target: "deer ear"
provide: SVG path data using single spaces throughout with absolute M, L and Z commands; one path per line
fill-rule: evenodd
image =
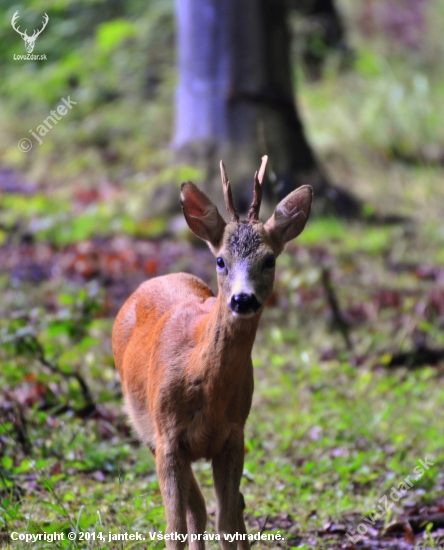
M 221 216 L 217 208 L 208 197 L 191 182 L 187 181 L 182 184 L 181 189 L 180 199 L 183 212 L 188 225 L 194 234 L 198 237 L 206 241 L 215 249 L 220 245 L 226 224 L 225 220 Z
M 299 235 L 303 230 L 308 219 L 311 207 L 313 192 L 310 186 L 304 185 L 292 192 L 279 203 L 270 219 L 265 224 L 265 228 L 273 240 L 277 241 L 282 251 L 286 243 Z

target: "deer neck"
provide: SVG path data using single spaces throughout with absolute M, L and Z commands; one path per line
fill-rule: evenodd
M 238 376 L 250 366 L 252 349 L 256 334 L 261 313 L 249 318 L 236 317 L 229 309 L 223 297 L 219 294 L 213 306 L 200 327 L 202 347 L 199 354 L 202 360 L 202 368 L 210 369 L 214 376 L 223 379 L 227 377 Z

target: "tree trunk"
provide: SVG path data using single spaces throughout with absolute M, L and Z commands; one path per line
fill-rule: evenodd
M 210 184 L 206 191 L 214 197 L 220 195 L 219 189 L 214 193 L 214 179 L 218 177 L 219 159 L 224 158 L 238 209 L 245 212 L 251 202 L 254 171 L 258 169 L 262 154 L 269 154 L 270 177 L 264 194 L 269 197 L 274 193 L 280 199 L 300 185 L 308 182 L 317 191 L 324 192 L 327 186 L 326 180 L 306 139 L 294 100 L 293 79 L 290 58 L 290 34 L 287 26 L 286 0 L 176 0 L 178 31 L 178 55 L 179 77 L 176 101 L 177 110 L 175 135 L 173 145 L 181 158 L 206 169 Z

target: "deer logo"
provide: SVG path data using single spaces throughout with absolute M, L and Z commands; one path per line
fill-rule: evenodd
M 13 16 L 11 23 L 14 30 L 21 36 L 25 43 L 25 47 L 28 54 L 32 53 L 35 45 L 36 40 L 41 33 L 45 28 L 49 20 L 49 16 L 45 13 L 43 20 L 43 27 L 39 30 L 34 30 L 33 35 L 28 37 L 26 29 L 23 33 L 19 30 L 20 26 L 16 27 L 16 22 L 19 17 L 17 10 Z

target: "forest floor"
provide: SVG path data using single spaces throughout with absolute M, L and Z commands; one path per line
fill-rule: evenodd
M 279 258 L 275 291 L 262 318 L 254 352 L 256 391 L 246 431 L 246 457 L 242 488 L 246 501 L 247 526 L 250 533 L 279 534 L 284 540 L 259 544 L 266 548 L 435 548 L 444 547 L 444 330 L 444 232 L 441 213 L 444 202 L 443 169 L 439 166 L 411 166 L 382 157 L 355 164 L 352 190 L 378 209 L 406 216 L 403 223 L 379 225 L 328 218 L 312 218 L 300 238 Z M 149 221 L 144 229 L 158 235 L 142 237 L 108 225 L 99 236 L 81 234 L 103 209 L 128 198 L 129 191 L 111 183 L 94 190 L 73 185 L 58 191 L 24 185 L 20 174 L 4 170 L 0 180 L 3 197 L 3 241 L 0 248 L 1 326 L 0 423 L 2 543 L 13 548 L 30 547 L 10 540 L 11 532 L 52 533 L 85 532 L 90 540 L 33 543 L 32 548 L 162 548 L 164 542 L 148 542 L 149 533 L 165 531 L 164 513 L 152 456 L 133 438 L 124 418 L 121 392 L 111 353 L 110 332 L 117 309 L 136 286 L 146 278 L 176 271 L 195 273 L 215 289 L 214 259 L 208 250 L 192 239 L 186 229 L 176 234 Z M 214 533 L 215 506 L 209 463 L 197 463 L 196 471 L 206 497 L 209 516 L 208 533 Z M 109 541 L 108 533 L 142 533 L 146 541 L 123 544 Z M 332 156 L 327 165 L 336 180 L 348 181 L 342 158 Z

